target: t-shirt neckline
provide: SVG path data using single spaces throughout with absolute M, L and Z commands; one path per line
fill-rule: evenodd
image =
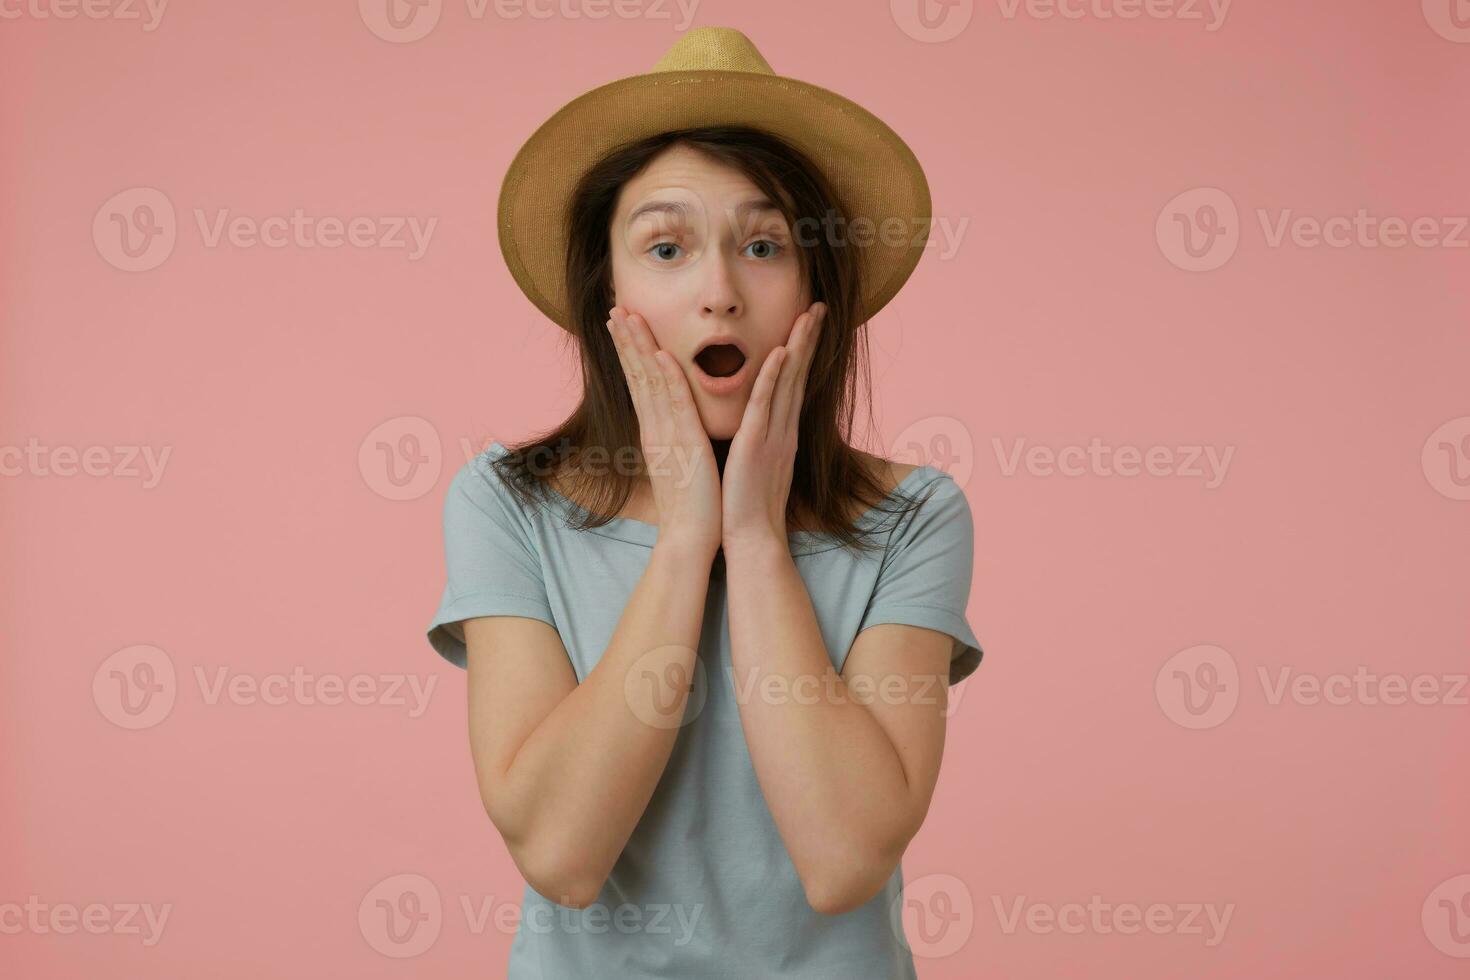
M 601 536 L 652 548 L 658 537 L 658 526 L 634 518 L 618 516 L 600 526 L 584 529 Z M 889 513 L 881 508 L 911 485 L 936 472 L 933 467 L 921 463 L 902 478 L 880 503 L 871 507 L 856 519 L 858 524 L 867 527 L 881 520 L 880 516 Z M 793 554 L 809 554 L 833 549 L 841 546 L 841 542 L 829 533 L 807 531 L 790 531 L 787 536 Z M 586 512 L 583 508 L 544 482 L 542 486 L 556 505 L 561 517 L 574 517 Z M 501 448 L 497 455 L 509 451 L 499 442 L 492 444 Z

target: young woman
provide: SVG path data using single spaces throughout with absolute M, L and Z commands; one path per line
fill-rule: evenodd
M 444 504 L 447 587 L 427 635 L 437 652 L 468 671 L 469 731 L 479 789 L 490 818 L 527 882 L 509 978 L 914 978 L 903 926 L 901 855 L 924 820 L 941 763 L 948 687 L 974 671 L 982 652 L 965 618 L 974 541 L 970 508 L 952 478 L 929 465 L 902 466 L 849 447 L 858 329 L 894 294 L 917 262 L 930 201 L 921 170 L 893 131 L 841 96 L 776 75 L 739 31 L 704 27 L 687 33 L 652 73 L 614 82 L 571 103 L 537 131 L 512 164 L 501 198 L 501 247 L 522 290 L 576 342 L 585 381 L 581 404 L 556 430 L 515 446 L 495 442 L 454 476 Z M 905 234 L 859 240 L 854 217 L 908 221 Z

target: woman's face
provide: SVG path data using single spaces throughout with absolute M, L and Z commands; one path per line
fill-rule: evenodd
M 646 321 L 659 348 L 669 351 L 683 370 L 706 432 L 713 439 L 730 439 L 737 432 L 758 371 L 771 349 L 787 343 L 796 320 L 812 302 L 789 226 L 780 212 L 745 175 L 681 144 L 667 149 L 621 189 L 609 231 L 615 303 Z M 717 383 L 694 357 L 715 336 L 725 337 L 742 347 L 747 357 L 732 379 Z M 731 365 L 702 360 L 718 374 Z

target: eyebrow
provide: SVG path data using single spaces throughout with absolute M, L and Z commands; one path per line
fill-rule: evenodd
M 655 200 L 646 202 L 631 212 L 626 221 L 630 224 L 643 214 L 650 213 L 669 213 L 685 219 L 688 215 L 688 207 L 683 201 Z M 757 198 L 743 202 L 735 207 L 735 212 L 737 216 L 752 212 L 772 212 L 780 214 L 780 209 L 772 202 L 765 198 Z

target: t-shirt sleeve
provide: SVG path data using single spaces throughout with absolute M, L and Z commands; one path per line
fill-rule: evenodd
M 468 664 L 462 621 L 470 618 L 499 615 L 530 617 L 555 625 L 530 524 L 518 499 L 484 453 L 467 462 L 451 480 L 443 504 L 443 524 L 446 582 L 440 603 L 426 634 L 432 647 L 446 659 L 462 669 Z
M 974 525 L 968 501 L 962 490 L 947 473 L 932 482 L 932 492 L 916 512 L 902 516 L 903 523 L 894 530 L 880 567 L 878 579 L 857 631 L 884 622 L 924 627 L 949 634 L 955 640 L 950 663 L 950 686 L 958 683 L 975 671 L 984 653 L 968 622 L 966 613 L 973 573 Z

